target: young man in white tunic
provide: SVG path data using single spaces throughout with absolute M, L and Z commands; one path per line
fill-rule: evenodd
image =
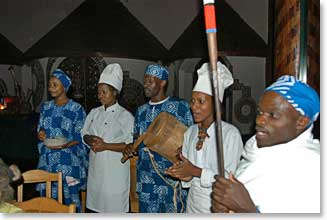
M 95 108 L 88 114 L 83 128 L 81 132 L 84 141 L 90 148 L 88 177 L 87 182 L 87 196 L 86 207 L 93 212 L 103 212 L 120 213 L 129 211 L 130 170 L 130 165 L 129 161 L 123 164 L 120 161 L 125 145 L 133 141 L 133 136 L 134 118 L 131 113 L 117 103 L 118 95 L 122 88 L 123 77 L 123 73 L 119 64 L 114 63 L 107 66 L 103 71 L 100 77 L 98 85 L 98 97 L 102 106 Z
M 258 114 L 256 120 L 256 134 L 246 143 L 243 155 L 244 158 L 237 169 L 235 177 L 231 174 L 229 178 L 218 177 L 213 187 L 212 200 L 213 212 L 236 212 L 240 213 L 249 212 L 276 213 L 320 213 L 320 141 L 313 138 L 312 132 L 313 124 L 319 114 L 320 108 L 320 102 L 318 94 L 311 87 L 292 76 L 286 75 L 281 77 L 273 84 L 266 89 L 258 104 Z
M 212 91 L 209 73 L 209 64 L 205 63 L 198 71 L 198 80 L 193 89 L 192 96 L 190 104 L 194 120 L 196 124 L 188 128 L 184 135 L 184 141 L 182 149 L 182 154 L 180 154 L 181 162 L 175 164 L 165 172 L 174 177 L 181 179 L 183 187 L 190 187 L 187 202 L 186 213 L 210 213 L 211 201 L 210 195 L 212 190 L 212 184 L 215 180 L 214 177 L 218 172 L 218 164 L 216 144 L 216 137 L 214 109 L 213 91 Z M 240 159 L 243 148 L 243 144 L 240 133 L 236 127 L 226 122 L 222 121 L 222 134 L 224 150 L 224 155 L 225 169 L 226 173 L 230 172 L 234 172 Z M 232 75 L 225 65 L 218 61 L 218 67 L 221 74 L 219 96 L 220 102 L 222 102 L 224 90 L 233 83 Z

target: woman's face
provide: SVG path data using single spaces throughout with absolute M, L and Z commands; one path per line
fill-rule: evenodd
M 99 85 L 98 83 L 98 98 L 102 105 L 103 105 L 106 107 L 108 107 L 116 103 L 117 99 L 117 92 L 113 87 L 109 85 L 104 83 L 100 83 Z
M 59 79 L 53 76 L 52 76 L 49 81 L 48 88 L 48 90 L 51 96 L 54 98 L 61 96 L 61 95 L 66 93 L 63 85 Z
M 190 104 L 190 105 L 195 123 L 200 123 L 204 127 L 209 127 L 210 125 L 214 120 L 213 107 L 213 103 L 212 96 L 210 96 L 204 93 L 200 92 L 192 92 L 192 96 Z

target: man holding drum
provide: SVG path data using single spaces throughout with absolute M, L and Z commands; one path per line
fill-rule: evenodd
M 139 212 L 144 213 L 166 213 L 181 212 L 185 211 L 185 202 L 188 191 L 181 189 L 180 181 L 172 179 L 169 175 L 164 174 L 165 170 L 173 164 L 170 161 L 157 153 L 151 150 L 142 143 L 138 146 L 137 177 L 137 183 L 136 190 L 139 196 Z M 172 115 L 179 121 L 188 126 L 193 125 L 193 118 L 188 103 L 180 99 L 172 97 L 168 97 L 165 93 L 168 80 L 168 70 L 163 66 L 156 64 L 152 64 L 147 66 L 144 77 L 144 90 L 146 97 L 150 98 L 149 102 L 139 107 L 136 112 L 135 117 L 134 135 L 139 136 L 145 133 L 152 122 L 161 112 L 166 112 Z M 131 155 L 134 151 L 131 145 L 127 145 L 124 151 L 124 155 Z

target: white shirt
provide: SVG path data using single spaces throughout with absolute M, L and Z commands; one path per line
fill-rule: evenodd
M 244 159 L 241 162 L 236 172 L 236 176 L 245 186 L 249 192 L 254 204 L 259 207 L 260 212 L 267 213 L 320 213 L 320 145 L 319 140 L 314 140 L 310 128 L 294 139 L 287 143 L 266 147 L 258 148 L 256 141 L 255 136 L 250 139 L 246 144 L 243 154 Z
M 87 199 L 86 206 L 90 209 L 99 212 L 128 212 L 129 208 L 130 171 L 130 164 L 128 160 L 123 164 L 119 161 L 122 157 L 122 153 L 108 150 L 95 153 L 91 149 L 89 157 L 89 164 L 87 188 Z M 134 116 L 117 103 L 105 109 L 104 106 L 92 109 L 88 115 L 81 133 L 82 137 L 87 134 L 99 136 L 107 143 L 131 143 L 133 140 L 133 136 Z
M 198 125 L 196 124 L 188 128 L 184 135 L 184 140 L 182 152 L 185 157 L 194 165 L 200 168 L 202 168 L 201 177 L 193 177 L 191 181 L 187 182 L 182 182 L 182 187 L 190 187 L 188 195 L 186 213 L 210 213 L 211 201 L 210 195 L 212 191 L 212 184 L 215 180 L 214 175 L 218 174 L 217 148 L 216 139 L 215 125 L 213 122 L 207 130 L 209 137 L 206 137 L 201 150 L 197 151 L 196 148 L 196 144 L 198 140 Z M 225 176 L 229 172 L 234 172 L 240 159 L 243 149 L 243 144 L 240 133 L 236 127 L 226 122 L 222 121 L 222 135 L 223 141 Z

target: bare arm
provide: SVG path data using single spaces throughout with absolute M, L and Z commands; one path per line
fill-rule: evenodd
M 212 211 L 215 212 L 230 212 L 230 211 L 238 213 L 254 213 L 257 211 L 255 205 L 250 196 L 250 195 L 244 185 L 240 182 L 231 174 L 230 175 L 229 179 L 225 179 L 225 178 L 220 176 L 216 176 L 216 181 L 213 185 L 212 198 Z
M 124 143 L 107 143 L 101 138 L 96 136 L 86 135 L 83 138 L 86 143 L 90 145 L 91 149 L 95 152 L 100 152 L 104 151 L 109 150 L 117 152 L 123 152 L 126 146 L 126 144 Z
M 165 172 L 167 174 L 171 176 L 179 179 L 183 181 L 189 181 L 194 177 L 200 177 L 201 175 L 202 169 L 194 165 L 186 158 L 180 152 L 180 157 L 181 161 L 174 163 L 174 165 L 168 168 Z

